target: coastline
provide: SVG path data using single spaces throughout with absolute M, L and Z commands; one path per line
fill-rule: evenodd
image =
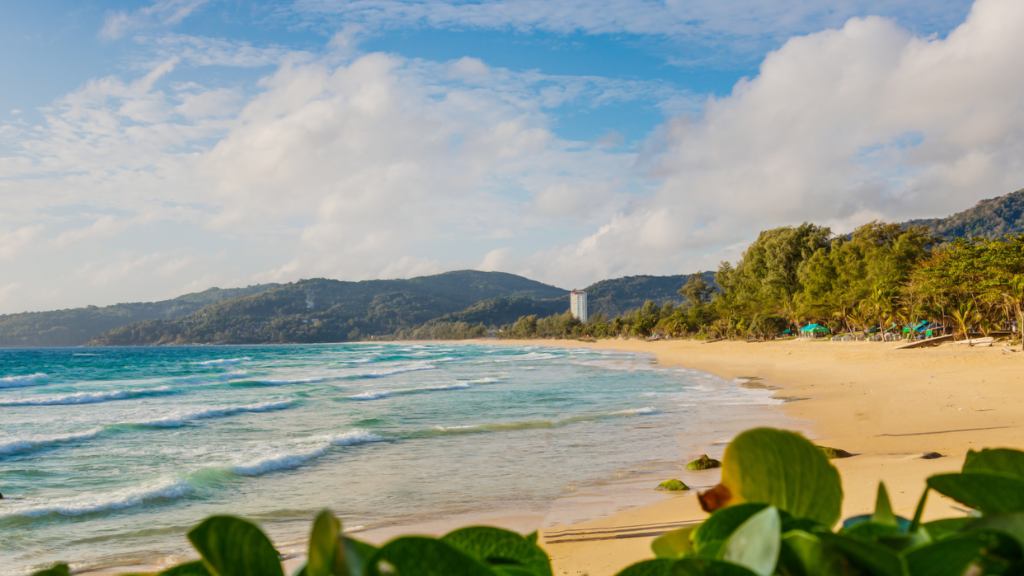
M 769 343 L 624 340 L 620 339 L 589 342 L 570 340 L 479 340 L 480 344 L 587 348 L 649 354 L 663 367 L 686 367 L 731 380 L 746 380 L 746 386 L 768 388 L 791 401 L 764 409 L 786 416 L 815 443 L 849 451 L 856 456 L 833 461 L 841 473 L 844 490 L 843 518 L 872 511 L 879 479 L 886 483 L 897 515 L 911 516 L 929 475 L 959 470 L 968 448 L 1024 446 L 1018 425 L 1024 418 L 1024 402 L 1014 399 L 1014 383 L 1019 382 L 1024 353 L 1004 353 L 1001 348 L 970 348 L 960 345 L 897 351 L 893 343 L 774 341 Z M 697 491 L 718 482 L 718 470 L 680 473 L 679 477 L 696 489 L 679 495 L 653 492 L 652 484 L 665 478 L 646 477 L 626 488 L 649 498 L 647 503 L 635 501 L 608 515 L 608 495 L 594 494 L 607 508 L 584 522 L 569 520 L 541 530 L 540 542 L 551 556 L 555 575 L 610 576 L 636 561 L 652 557 L 650 542 L 659 534 L 706 518 L 695 497 Z M 488 524 L 528 533 L 545 519 L 542 515 L 525 511 L 500 511 L 414 524 L 359 531 L 357 537 L 378 543 L 400 534 L 440 535 L 458 525 Z M 930 494 L 924 518 L 934 519 L 958 514 L 952 501 Z M 285 559 L 286 573 L 293 571 L 303 560 L 301 553 Z M 96 575 L 124 573 L 123 567 L 87 571 Z M 297 542 L 280 547 L 282 552 L 299 552 L 304 546 Z M 942 458 L 920 459 L 926 452 L 939 452 Z
M 872 511 L 879 480 L 885 482 L 896 513 L 910 518 L 924 489 L 927 476 L 958 471 L 968 450 L 989 447 L 1024 447 L 1020 424 L 1024 422 L 1024 402 L 1013 395 L 1022 379 L 1024 353 L 1003 351 L 1001 347 L 973 348 L 962 345 L 896 351 L 896 343 L 805 341 L 744 342 L 724 341 L 707 344 L 693 340 L 645 341 L 616 339 L 591 342 L 561 340 L 489 341 L 501 343 L 590 348 L 654 354 L 661 366 L 693 368 L 732 380 L 745 378 L 795 400 L 767 410 L 780 410 L 789 417 L 813 422 L 804 432 L 814 443 L 846 450 L 855 456 L 832 461 L 841 473 L 844 491 L 843 518 Z M 651 557 L 650 542 L 661 532 L 706 518 L 692 491 L 669 500 L 554 531 L 542 531 L 542 543 L 551 556 L 556 574 L 611 575 L 637 561 Z M 923 517 L 928 520 L 958 515 L 955 502 L 930 492 Z M 942 457 L 924 460 L 924 453 L 938 452 Z

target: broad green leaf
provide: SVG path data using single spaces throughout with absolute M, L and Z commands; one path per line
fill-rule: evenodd
M 672 576 L 756 576 L 756 574 L 743 566 L 723 561 L 701 558 L 688 558 L 676 561 L 672 568 Z
M 450 532 L 440 540 L 460 550 L 471 557 L 488 564 L 504 564 L 515 563 L 525 567 L 538 576 L 551 576 L 552 572 L 549 557 L 541 548 L 517 533 L 493 527 L 469 527 Z
M 849 528 L 843 528 L 839 533 L 853 536 L 864 540 L 875 541 L 881 538 L 896 536 L 898 533 L 898 528 L 892 525 L 878 523 L 870 520 L 858 523 Z
M 800 435 L 792 432 L 767 428 L 756 428 L 738 435 L 725 450 L 722 468 L 722 483 L 732 495 L 731 503 L 754 502 L 770 504 L 799 518 L 809 518 L 830 527 L 839 519 L 842 496 L 841 482 L 838 472 L 825 455 L 813 444 Z
M 1024 478 L 999 473 L 986 472 L 978 473 L 943 474 L 930 477 L 927 481 L 929 487 L 965 505 L 978 510 L 987 515 L 1007 512 L 1024 511 Z
M 538 533 L 539 532 L 535 531 L 526 536 L 527 541 L 528 541 L 533 544 L 536 544 L 538 540 Z
M 346 558 L 350 573 L 354 576 L 362 576 L 364 571 L 366 561 L 377 552 L 378 548 L 367 543 L 348 537 L 343 537 Z
M 917 531 L 921 524 L 921 518 L 922 518 L 925 505 L 930 488 L 926 487 L 917 506 L 914 517 L 907 531 L 909 532 L 913 532 Z
M 962 472 L 993 472 L 1002 473 L 1024 478 L 1024 452 L 1012 449 L 984 449 L 979 452 L 969 451 L 966 457 Z
M 732 506 L 717 510 L 694 531 L 692 538 L 695 550 L 700 551 L 710 542 L 715 541 L 723 542 L 741 525 L 752 516 L 768 507 L 768 504 L 756 503 L 751 503 Z
M 978 519 L 970 519 L 969 523 L 962 527 L 963 532 L 984 531 L 988 530 L 1001 532 L 1007 534 L 1016 540 L 1019 546 L 1024 550 L 1024 512 L 1012 512 L 1014 513 L 999 514 L 985 517 Z
M 31 575 L 33 576 L 70 576 L 69 567 L 65 564 L 58 564 L 50 568 L 36 572 Z
M 976 520 L 975 518 L 967 517 L 960 517 L 937 520 L 921 524 L 935 540 L 940 540 L 950 535 L 959 531 Z
M 195 561 L 176 566 L 162 572 L 160 572 L 160 576 L 211 576 L 202 561 Z
M 188 533 L 188 537 L 201 556 L 205 566 L 212 576 L 283 576 L 279 555 L 266 535 L 252 523 L 231 516 L 214 516 L 205 520 Z
M 631 565 L 619 572 L 616 576 L 672 576 L 673 573 L 672 568 L 676 561 L 668 559 L 654 559 L 639 562 Z
M 495 565 L 491 566 L 491 570 L 495 573 L 501 576 L 536 576 L 534 572 L 524 566 L 508 564 L 510 565 Z
M 670 531 L 658 537 L 652 542 L 651 547 L 657 558 L 675 559 L 682 558 L 685 554 L 696 551 L 691 538 L 693 534 L 701 525 L 694 525 Z
M 985 548 L 991 543 L 990 539 L 977 535 L 966 535 L 952 538 L 914 549 L 904 556 L 911 576 L 960 576 L 967 570 L 968 566 L 981 557 Z
M 878 540 L 879 543 L 896 552 L 904 553 L 913 549 L 931 544 L 934 540 L 928 530 L 920 526 L 916 531 L 889 537 L 880 537 Z
M 783 534 L 778 567 L 780 572 L 793 576 L 845 576 L 842 556 L 826 545 L 817 536 L 802 530 L 794 530 Z
M 894 527 L 898 527 L 898 521 L 892 509 L 891 504 L 884 483 L 880 482 L 878 486 L 875 510 L 870 521 L 881 524 L 890 525 Z
M 407 536 L 392 540 L 383 546 L 368 561 L 365 573 L 369 576 L 379 576 L 381 572 L 381 561 L 387 562 L 398 576 L 494 576 L 495 572 L 483 563 L 452 546 L 438 539 L 415 536 Z
M 768 576 L 774 572 L 778 560 L 781 543 L 781 521 L 776 508 L 769 507 L 752 516 L 734 531 L 725 544 L 719 554 L 721 559 L 747 568 L 760 576 Z
M 824 532 L 817 535 L 825 544 L 838 549 L 852 562 L 867 570 L 873 575 L 882 576 L 907 576 L 907 570 L 904 560 L 894 552 L 879 544 L 844 535 Z
M 306 566 L 306 576 L 350 576 L 345 556 L 344 547 L 338 545 L 341 531 L 341 523 L 330 511 L 324 510 L 315 518 L 309 542 L 308 555 Z

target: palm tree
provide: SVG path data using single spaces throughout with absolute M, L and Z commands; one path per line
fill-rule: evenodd
M 1024 275 L 1017 275 L 1011 281 L 1008 287 L 1002 291 L 1002 296 L 1004 301 L 1008 306 L 1016 318 L 1016 330 L 1018 337 L 1021 335 L 1021 330 L 1024 329 Z
M 962 303 L 955 309 L 951 311 L 951 317 L 956 326 L 958 333 L 961 333 L 968 341 L 969 345 L 974 346 L 970 342 L 969 330 L 971 325 L 979 319 L 979 313 L 973 301 L 967 301 Z

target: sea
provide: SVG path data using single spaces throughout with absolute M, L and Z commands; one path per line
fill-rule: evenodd
M 693 369 L 659 367 L 653 356 L 587 349 L 471 343 L 353 343 L 312 345 L 0 349 L 0 543 L 0 574 L 22 574 L 63 560 L 79 570 L 138 563 L 161 566 L 191 558 L 185 532 L 210 514 L 232 514 L 258 522 L 280 547 L 298 549 L 314 515 L 324 507 L 333 510 L 351 533 L 465 518 L 484 512 L 534 515 L 542 527 L 586 519 L 572 512 L 574 499 L 614 502 L 594 514 L 613 513 L 631 503 L 611 497 L 623 482 L 650 496 L 660 480 L 680 476 L 684 463 L 703 453 L 719 456 L 730 437 L 744 429 L 782 419 L 770 390 L 746 387 Z

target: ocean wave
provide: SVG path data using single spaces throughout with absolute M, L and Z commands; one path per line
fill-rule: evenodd
M 241 357 L 243 358 L 221 359 L 217 359 L 198 362 L 194 364 L 197 366 L 226 366 L 238 364 L 242 362 L 251 361 L 251 358 L 247 357 Z
M 48 382 L 50 379 L 48 375 L 43 373 L 35 373 L 35 374 L 20 376 L 12 376 L 0 378 L 0 388 L 6 388 L 21 387 L 39 385 Z
M 349 400 L 360 401 L 364 401 L 388 398 L 394 395 L 403 395 L 420 394 L 440 391 L 459 390 L 472 388 L 471 384 L 463 383 L 456 383 L 456 384 L 425 387 L 387 391 L 370 391 L 347 397 Z
M 177 392 L 166 386 L 156 388 L 98 392 L 83 392 L 60 396 L 48 396 L 36 398 L 30 398 L 5 402 L 0 402 L 0 406 L 37 406 L 86 404 L 138 398 L 148 396 L 173 394 Z
M 35 518 L 52 515 L 75 516 L 133 507 L 152 500 L 177 498 L 194 491 L 193 487 L 183 479 L 175 478 L 109 493 L 89 494 L 65 498 L 49 499 L 42 503 L 37 499 L 27 500 L 16 505 L 0 508 L 0 520 L 17 516 Z
M 303 465 L 310 460 L 325 455 L 331 446 L 346 446 L 384 440 L 379 436 L 361 429 L 356 429 L 345 433 L 313 437 L 314 444 L 303 447 L 297 447 L 291 451 L 278 451 L 264 457 L 245 463 L 229 467 L 229 470 L 237 474 L 247 476 L 254 476 L 277 470 L 296 468 Z
M 469 381 L 470 384 L 484 384 L 497 383 L 503 380 L 499 378 L 487 377 L 483 377 L 485 378 L 481 378 Z
M 325 378 L 317 378 L 288 379 L 249 379 L 249 381 L 270 386 L 278 386 L 294 384 L 315 383 L 323 382 Z
M 177 414 L 150 421 L 130 423 L 135 426 L 152 427 L 179 427 L 190 421 L 226 416 L 241 413 L 253 413 L 264 412 L 289 408 L 295 400 L 286 400 L 288 401 L 269 402 L 244 406 L 224 407 L 210 409 L 184 414 Z
M 660 413 L 658 410 L 652 407 L 642 407 L 644 408 L 629 409 L 616 412 L 613 414 L 632 415 L 651 415 Z
M 82 432 L 72 433 L 58 435 L 37 435 L 20 438 L 9 438 L 5 440 L 0 440 L 0 455 L 7 455 L 32 451 L 59 444 L 76 441 L 90 439 L 102 432 L 104 428 L 96 428 Z
M 399 367 L 387 370 L 379 370 L 354 374 L 345 375 L 340 378 L 344 379 L 361 379 L 380 378 L 405 373 L 426 370 L 436 369 L 436 367 L 428 363 L 420 363 L 415 365 Z

